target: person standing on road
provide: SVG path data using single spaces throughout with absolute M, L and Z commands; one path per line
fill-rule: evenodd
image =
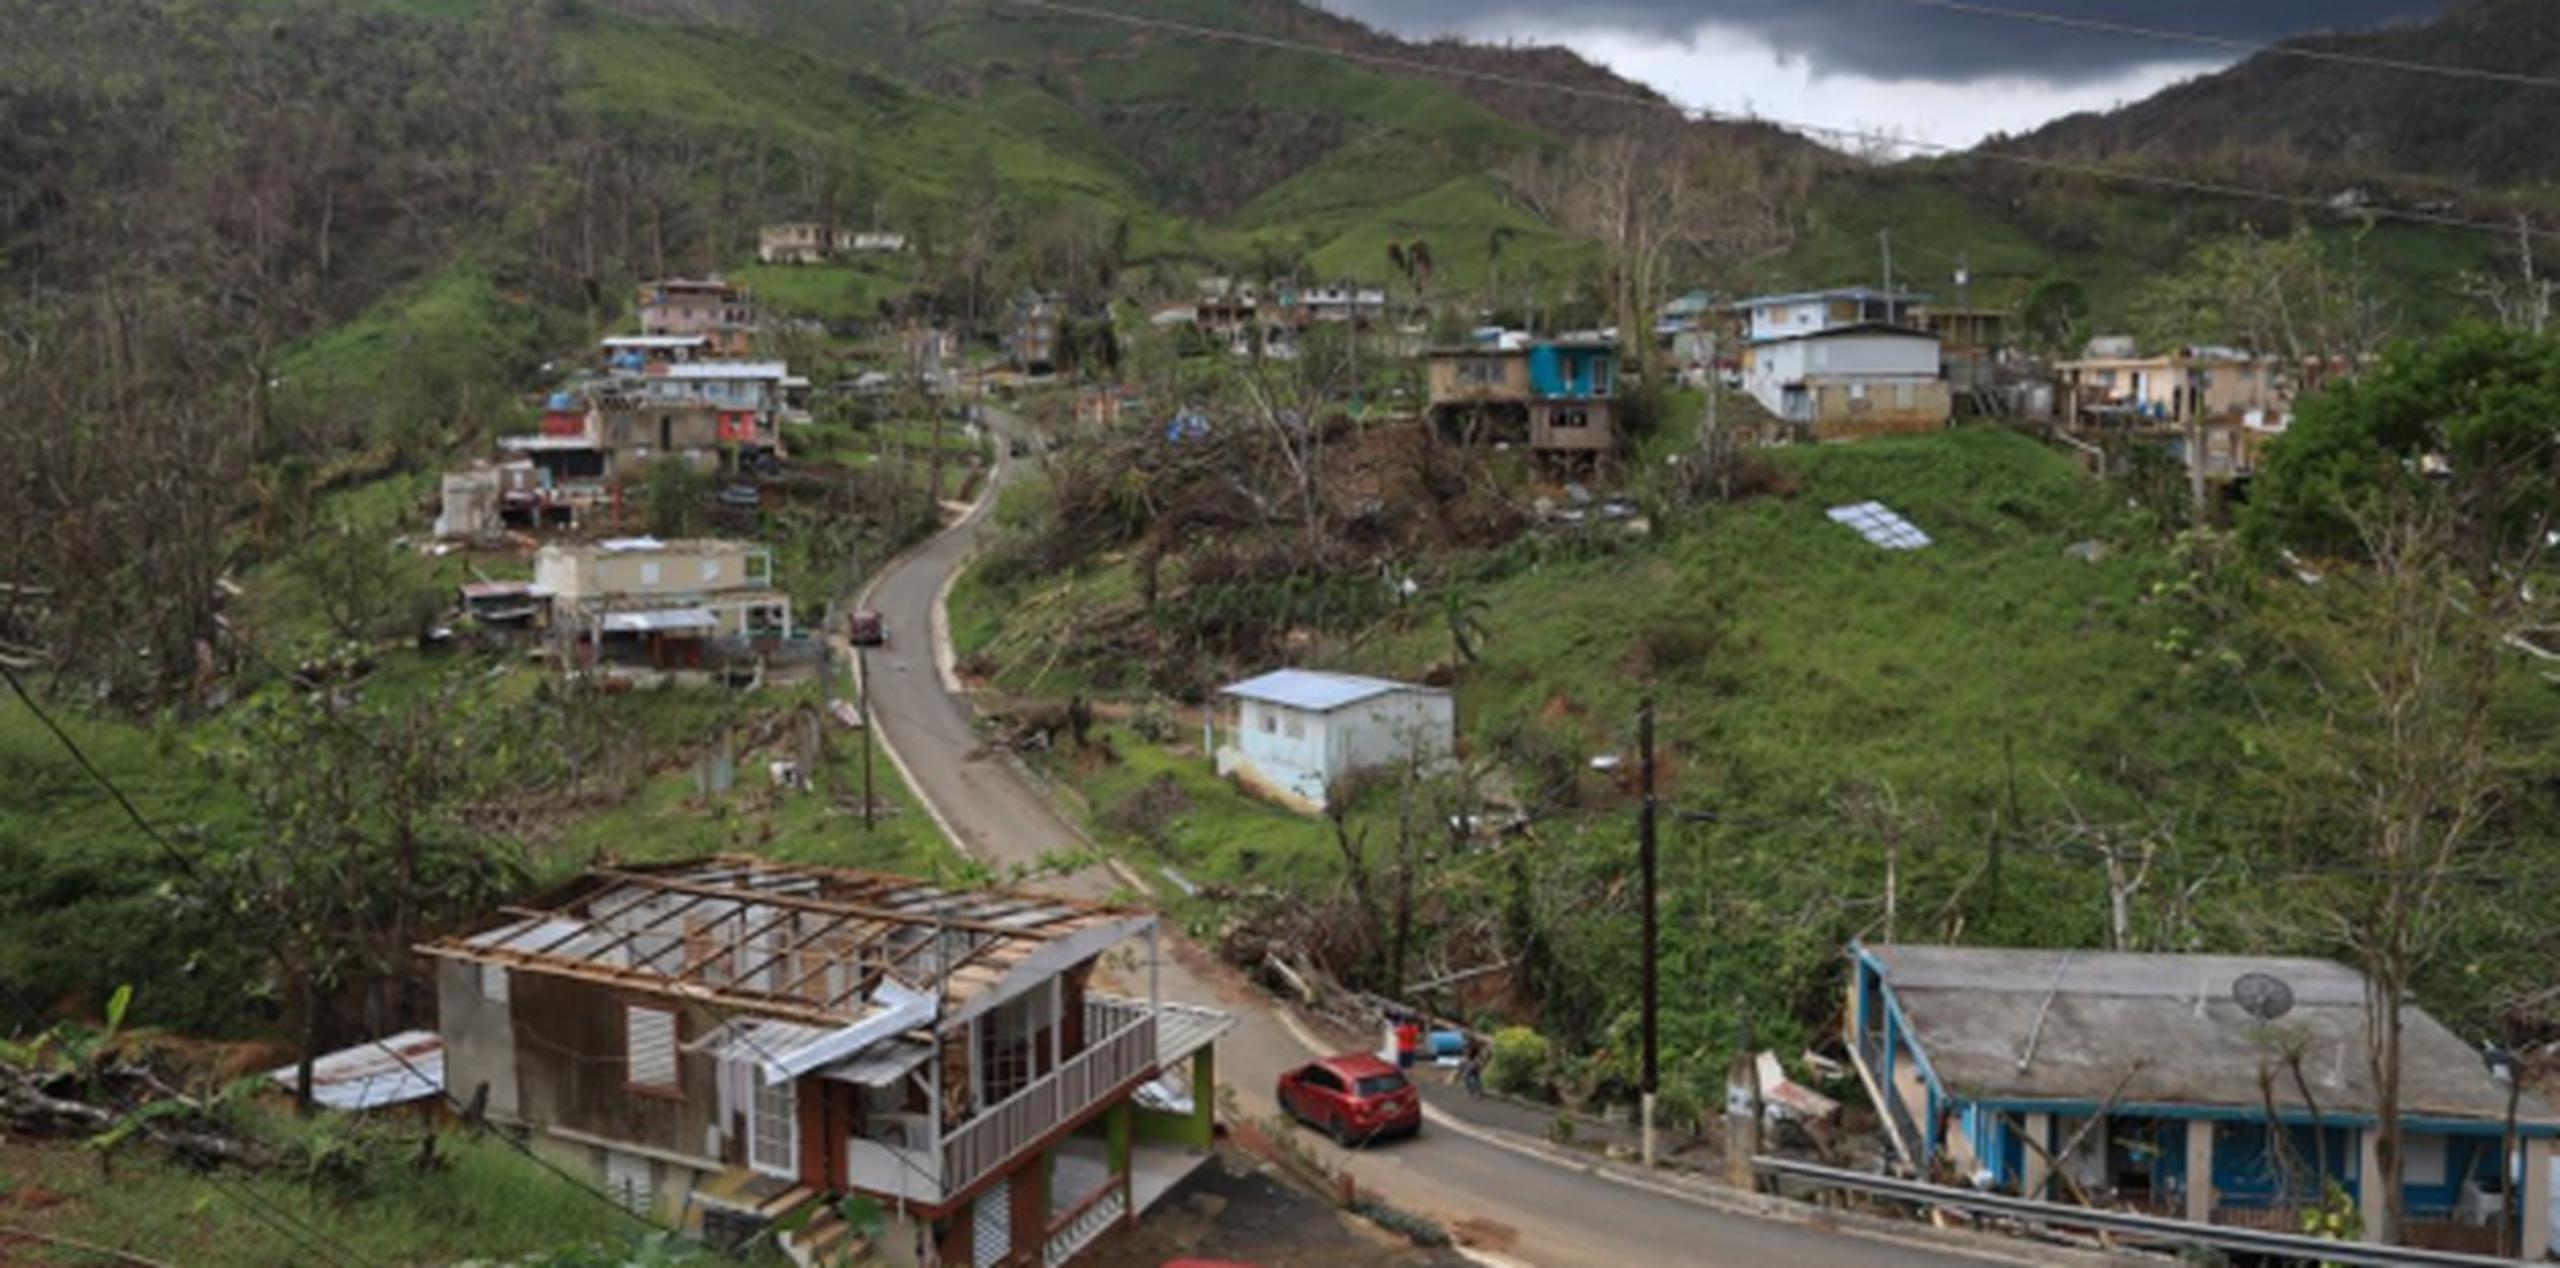
M 1461 1077 L 1467 1095 L 1472 1099 L 1482 1099 L 1483 1093 L 1484 1054 L 1481 1043 L 1472 1033 L 1466 1037 L 1461 1066 Z

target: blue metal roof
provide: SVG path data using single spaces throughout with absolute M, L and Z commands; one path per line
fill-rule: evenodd
M 1327 712 L 1390 692 L 1419 689 L 1408 684 L 1363 676 L 1283 668 L 1226 686 L 1220 694 L 1316 712 Z

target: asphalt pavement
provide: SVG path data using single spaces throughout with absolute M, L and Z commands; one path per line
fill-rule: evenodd
M 1895 1268 L 1984 1263 L 1983 1259 L 1748 1214 L 1547 1156 L 1527 1143 L 1463 1132 L 1440 1119 L 1414 1138 L 1350 1154 L 1307 1133 L 1308 1145 L 1351 1173 L 1363 1189 L 1472 1234 L 1507 1258 L 1542 1265 L 1889 1265 Z M 873 582 L 865 604 L 883 614 L 889 641 L 865 656 L 875 726 L 894 760 L 941 826 L 969 853 L 992 864 L 1032 863 L 1048 852 L 1080 850 L 1085 844 L 1046 796 L 974 733 L 968 703 L 945 689 L 935 630 L 942 598 L 987 529 L 992 494 L 1024 459 L 1000 458 L 974 511 L 899 560 Z M 1223 1007 L 1239 1018 L 1217 1050 L 1221 1081 L 1233 1085 L 1240 1110 L 1258 1119 L 1273 1114 L 1272 1089 L 1281 1072 L 1311 1057 L 1306 1029 L 1236 974 L 1168 932 L 1160 985 L 1167 999 Z M 1073 895 L 1101 898 L 1123 888 L 1108 871 L 1096 868 L 1035 886 Z M 1001 454 L 1008 417 L 990 410 Z

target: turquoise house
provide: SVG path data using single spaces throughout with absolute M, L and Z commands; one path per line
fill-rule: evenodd
M 2327 959 L 1853 944 L 1845 1026 L 1847 1045 L 1898 1159 L 1921 1175 L 2055 1201 L 2096 1201 L 2197 1221 L 2298 1231 L 2301 1211 L 2334 1190 L 2356 1203 L 2369 1230 L 2383 1222 L 2374 1089 L 2365 1057 L 2365 978 Z M 2504 1231 L 2536 1262 L 2552 1245 L 2552 1162 L 2560 1115 L 2535 1095 L 2513 1096 L 2477 1050 L 2413 1007 L 2402 1014 L 2403 1244 L 2494 1252 Z M 2511 1103 L 2518 1147 L 2505 1150 Z

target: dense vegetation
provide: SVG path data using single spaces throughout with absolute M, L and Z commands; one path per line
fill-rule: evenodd
M 2080 159 L 2139 162 L 2172 171 L 2227 171 L 2255 185 L 2275 181 L 2326 197 L 2364 181 L 2399 186 L 2398 198 L 2432 202 L 2476 189 L 2482 206 L 2492 206 L 2505 191 L 2548 184 L 2560 175 L 2560 161 L 2546 141 L 2557 115 L 2547 86 L 2527 82 L 2560 64 L 2560 14 L 2534 0 L 2460 0 L 2434 21 L 2372 31 L 2297 37 L 2287 45 L 2326 57 L 2260 54 L 2226 71 L 2205 75 L 2118 110 L 2061 119 L 2017 140 L 2021 149 Z M 2477 75 L 2416 74 L 2387 63 L 2476 69 Z

